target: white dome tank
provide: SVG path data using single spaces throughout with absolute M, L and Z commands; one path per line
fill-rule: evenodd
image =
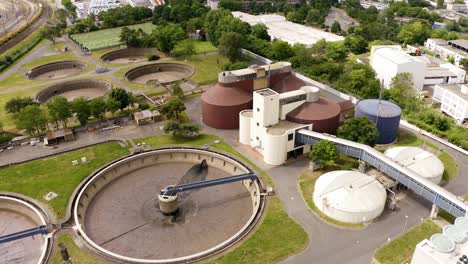
M 317 208 L 326 215 L 338 221 L 349 223 L 361 223 L 371 221 L 380 215 L 384 209 L 386 201 L 386 190 L 379 182 L 372 177 L 362 173 L 354 171 L 334 171 L 323 174 L 316 182 L 313 196 L 313 200 Z
M 444 170 L 444 166 L 442 162 L 433 154 L 420 148 L 416 147 L 395 147 L 389 149 L 385 151 L 385 155 L 401 165 L 409 169 L 418 174 L 422 177 L 436 184 L 440 184 Z

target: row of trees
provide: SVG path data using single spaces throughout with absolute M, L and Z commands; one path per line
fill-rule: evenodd
M 17 128 L 24 129 L 30 134 L 38 134 L 46 130 L 49 124 L 53 124 L 57 129 L 61 126 L 66 128 L 71 117 L 75 117 L 79 121 L 81 125 L 86 125 L 91 117 L 101 120 L 105 119 L 106 112 L 114 113 L 120 109 L 120 111 L 133 104 L 134 100 L 133 96 L 128 92 L 120 88 L 113 89 L 108 99 L 98 98 L 91 100 L 84 98 L 75 99 L 73 102 L 69 102 L 64 96 L 55 96 L 44 106 L 37 104 L 31 97 L 14 98 L 7 102 L 5 106 L 6 111 L 13 114 Z

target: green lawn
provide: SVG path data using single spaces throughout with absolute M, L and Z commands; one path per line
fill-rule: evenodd
M 217 82 L 218 74 L 219 72 L 223 71 L 223 65 L 227 63 L 228 59 L 224 56 L 219 54 L 210 54 L 208 55 L 203 55 L 193 56 L 187 59 L 178 59 L 175 61 L 181 62 L 185 62 L 195 68 L 195 74 L 191 78 L 192 80 L 200 85 L 204 85 Z
M 65 235 L 60 235 L 58 239 L 56 244 L 60 243 L 64 243 L 73 261 L 73 263 L 86 264 L 100 264 L 101 262 L 97 260 L 92 256 L 83 250 L 80 249 L 74 242 L 71 235 L 67 234 L 63 234 Z M 54 256 L 52 264 L 63 264 L 63 262 L 60 256 L 59 249 L 57 246 L 58 253 Z
M 195 41 L 194 43 L 195 49 L 195 53 L 197 54 L 201 54 L 209 52 L 213 52 L 218 50 L 218 48 L 217 48 L 210 43 L 212 42 L 206 41 Z
M 399 237 L 377 250 L 374 257 L 382 264 L 394 264 L 409 263 L 411 259 L 414 250 L 417 244 L 424 239 L 430 238 L 434 234 L 439 233 L 443 230 L 433 222 L 429 220 L 426 220 L 420 225 L 412 229 L 404 235 Z
M 209 263 L 220 264 L 233 264 L 242 263 L 257 264 L 276 263 L 290 255 L 304 249 L 309 240 L 303 229 L 295 222 L 290 218 L 281 206 L 279 199 L 275 197 L 270 199 L 267 213 L 262 223 L 256 232 L 246 241 L 229 253 Z
M 6 102 L 15 97 L 35 96 L 34 95 L 35 93 L 41 89 L 45 87 L 44 86 L 41 86 L 30 89 L 24 90 L 19 90 L 19 91 L 6 94 L 1 94 L 0 97 L 0 119 L 4 125 L 4 129 L 8 131 L 12 131 L 15 130 L 14 120 L 12 115 L 7 113 L 4 108 Z
M 448 181 L 449 181 L 456 177 L 458 169 L 458 167 L 455 161 L 450 155 L 443 151 L 442 152 L 438 157 L 442 162 L 444 164 L 444 168 L 445 168 L 443 176 L 443 180 Z
M 300 177 L 299 184 L 301 191 L 303 197 L 307 203 L 310 209 L 323 220 L 331 224 L 351 228 L 360 228 L 364 226 L 363 224 L 348 223 L 339 221 L 329 217 L 320 211 L 315 205 L 313 200 L 313 196 L 315 185 L 316 180 L 323 174 L 330 171 L 335 170 L 348 170 L 358 167 L 358 161 L 354 159 L 347 157 L 343 155 L 340 155 L 340 158 L 335 165 L 322 169 L 314 171 L 306 170 Z
M 48 47 L 48 50 L 54 51 L 58 51 L 63 50 L 64 46 L 65 48 L 65 43 L 61 41 L 60 41 L 53 44 Z
M 123 148 L 117 143 L 107 143 L 47 158 L 33 161 L 5 168 L 0 170 L 0 190 L 4 191 L 20 193 L 31 197 L 47 204 L 53 212 L 60 211 L 61 213 L 60 218 L 64 217 L 67 205 L 70 197 L 76 187 L 85 177 L 98 168 L 117 158 L 121 157 L 129 153 L 127 148 Z M 72 160 L 80 160 L 81 157 L 87 157 L 90 162 L 76 166 L 71 165 Z M 43 200 L 43 196 L 50 192 L 54 192 L 58 194 L 56 198 L 50 201 Z
M 63 53 L 47 56 L 42 57 L 29 62 L 21 66 L 21 70 L 25 70 L 25 71 L 41 65 L 44 64 L 60 61 L 69 60 L 76 60 L 77 58 L 73 52 L 69 51 Z
M 398 138 L 396 143 L 393 145 L 398 146 L 418 146 L 423 144 L 423 140 L 419 139 L 416 135 L 410 132 L 403 130 L 399 130 L 398 134 Z
M 82 45 L 92 51 L 101 49 L 106 48 L 116 47 L 123 44 L 120 40 L 120 35 L 122 27 L 115 28 L 106 29 L 85 33 L 71 35 L 71 37 L 77 41 Z M 150 22 L 129 26 L 127 27 L 134 29 L 140 28 L 147 33 L 152 33 L 150 32 L 157 27 Z

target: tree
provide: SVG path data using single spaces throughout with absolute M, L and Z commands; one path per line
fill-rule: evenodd
M 116 99 L 112 98 L 109 97 L 106 103 L 106 109 L 112 113 L 113 114 L 120 108 L 120 104 Z
M 227 57 L 228 57 L 231 62 L 236 62 L 234 61 L 240 60 L 241 56 L 242 56 L 241 49 L 243 45 L 243 37 L 241 34 L 234 32 L 228 32 L 223 34 L 220 40 L 219 47 L 219 51 Z
M 180 113 L 181 113 L 186 110 L 186 108 L 182 100 L 178 99 L 174 99 L 169 101 L 161 107 L 160 111 L 167 119 L 174 120 L 180 120 Z
M 96 98 L 92 100 L 91 100 L 89 104 L 90 110 L 91 115 L 98 119 L 99 120 L 103 120 L 105 116 L 106 110 L 107 105 L 103 98 Z
M 324 22 L 324 17 L 320 11 L 321 10 L 315 9 L 310 9 L 306 17 L 305 21 L 309 24 L 323 24 Z
M 76 115 L 81 125 L 86 125 L 90 116 L 91 116 L 91 112 L 90 105 L 87 99 L 83 98 L 77 98 L 79 99 L 75 99 L 72 103 L 72 107 L 73 111 Z
M 326 140 L 320 140 L 312 146 L 312 148 L 309 154 L 309 158 L 314 161 L 319 161 L 321 164 L 326 165 L 332 164 L 338 159 L 339 155 L 338 150 L 337 152 L 336 146 L 333 142 Z
M 367 64 L 360 63 L 354 62 L 350 62 L 345 65 L 343 72 L 336 83 L 337 88 L 346 92 L 354 94 L 362 98 L 376 98 L 379 96 L 380 86 L 379 82 L 376 78 L 375 73 L 371 67 Z
M 439 9 L 444 9 L 444 0 L 437 0 L 437 4 L 436 8 Z
M 268 29 L 265 24 L 259 23 L 260 24 L 253 25 L 251 29 L 252 29 L 252 35 L 253 35 L 258 38 L 261 39 L 268 41 L 272 40 L 271 39 L 270 35 L 268 33 Z
M 17 97 L 10 99 L 5 105 L 5 109 L 8 113 L 12 113 L 14 114 L 19 112 L 24 108 L 30 105 L 37 105 L 37 103 L 30 97 Z
M 192 40 L 184 40 L 180 42 L 176 44 L 176 45 L 172 51 L 172 53 L 176 55 L 177 56 L 189 56 L 189 57 L 195 54 L 195 48 L 194 41 Z
M 119 109 L 122 110 L 128 106 L 129 106 L 132 100 L 132 96 L 131 93 L 121 88 L 114 88 L 116 89 L 112 89 L 110 96 L 110 97 L 119 103 Z
M 463 57 L 460 61 L 460 65 L 464 67 L 462 68 L 466 69 L 464 70 L 468 69 L 468 59 L 464 58 Z
M 46 109 L 41 107 L 38 105 L 29 105 L 24 108 L 20 110 L 20 111 L 16 116 L 15 123 L 18 129 L 24 129 L 31 135 L 35 134 L 39 134 L 47 128 L 48 118 Z
M 120 40 L 125 43 L 128 47 L 140 47 L 144 46 L 144 41 L 148 36 L 141 28 L 137 29 L 131 29 L 127 27 L 123 27 L 120 34 Z
M 181 81 L 177 81 L 173 83 L 171 87 L 172 89 L 172 95 L 173 95 L 180 99 L 181 98 L 184 96 L 184 93 L 181 87 Z
M 66 128 L 67 126 L 67 122 L 70 117 L 72 117 L 72 112 L 71 105 L 65 97 L 61 96 L 54 96 L 47 104 L 48 111 L 52 122 L 56 123 L 56 127 L 58 127 L 58 122 L 61 122 L 62 126 Z
M 345 47 L 343 42 L 328 42 L 325 49 L 325 56 L 336 61 L 343 61 L 346 59 L 347 55 L 347 51 Z
M 53 26 L 49 26 L 42 29 L 40 33 L 41 33 L 43 37 L 50 40 L 54 43 L 55 43 L 55 38 L 60 36 L 60 29 L 57 27 Z
M 344 44 L 346 48 L 356 55 L 359 54 L 365 53 L 367 51 L 368 43 L 365 38 L 359 35 L 347 35 L 345 38 Z
M 295 23 L 303 23 L 306 17 L 305 13 L 300 11 L 291 11 L 293 12 L 288 12 L 286 16 L 287 20 L 288 20 Z
M 334 33 L 340 33 L 341 31 L 341 26 L 339 22 L 335 21 L 331 26 L 331 32 Z
M 417 92 L 413 88 L 414 84 L 413 82 L 411 73 L 404 72 L 406 73 L 399 73 L 394 77 L 392 79 L 390 85 L 390 89 L 385 92 L 387 98 L 392 101 L 398 105 L 402 108 L 404 112 L 408 113 L 412 112 L 416 112 L 422 108 L 422 102 L 418 98 Z
M 338 128 L 337 132 L 337 136 L 345 139 L 360 143 L 367 144 L 367 145 L 374 146 L 378 139 L 380 134 L 376 127 L 377 126 L 366 117 L 357 117 L 355 118 L 351 118 L 347 120 Z
M 149 38 L 153 46 L 155 46 L 160 50 L 164 52 L 168 52 L 172 50 L 178 42 L 182 41 L 186 36 L 185 32 L 180 25 L 176 24 L 170 24 L 159 27 L 152 32 Z
M 405 44 L 423 44 L 426 39 L 429 38 L 430 34 L 430 27 L 427 23 L 419 21 L 415 21 L 415 22 L 409 24 L 402 27 L 397 37 L 399 41 Z
M 175 136 L 179 136 L 187 138 L 193 138 L 198 136 L 199 134 L 200 128 L 197 124 L 189 123 L 181 123 L 178 121 L 174 120 L 170 120 L 165 124 L 164 129 L 165 133 L 171 133 Z
M 276 60 L 284 60 L 289 58 L 293 56 L 295 54 L 294 53 L 291 47 L 287 42 L 279 40 L 275 40 L 272 44 L 271 49 L 272 54 L 272 58 Z

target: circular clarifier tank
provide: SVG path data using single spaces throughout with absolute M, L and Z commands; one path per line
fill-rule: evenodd
M 104 96 L 105 95 L 112 90 L 112 84 L 108 82 L 102 80 L 90 79 L 81 79 L 79 80 L 75 80 L 58 83 L 39 91 L 36 96 L 36 101 L 42 104 L 48 102 L 52 97 L 57 96 L 62 96 L 68 99 L 68 101 L 72 101 L 78 98 L 82 97 L 88 99 L 92 99 Z
M 138 84 L 144 85 L 153 83 L 157 82 L 163 84 L 168 84 L 180 80 L 186 79 L 190 77 L 195 73 L 194 68 L 186 64 L 178 63 L 154 63 L 137 67 L 126 72 L 124 77 L 129 81 Z
M 72 76 L 78 74 L 87 68 L 89 66 L 85 62 L 79 61 L 58 61 L 60 62 L 55 62 L 42 65 L 34 68 L 27 72 L 26 77 L 33 80 L 51 80 L 63 78 Z
M 124 158 L 109 165 L 89 177 L 79 190 L 74 206 L 74 218 L 77 230 L 88 245 L 107 257 L 125 263 L 176 263 L 197 261 L 215 254 L 238 241 L 251 230 L 259 218 L 263 207 L 259 182 L 247 180 L 178 193 L 178 209 L 175 214 L 166 215 L 161 212 L 158 199 L 159 191 L 170 185 L 188 183 L 221 178 L 232 175 L 248 173 L 249 169 L 239 162 L 225 155 L 205 150 L 185 148 L 151 150 L 150 151 Z M 201 168 L 202 160 L 206 160 L 207 168 Z
M 148 60 L 147 55 L 150 54 L 158 54 L 157 50 L 149 48 L 125 48 L 127 49 L 122 49 L 109 52 L 101 56 L 101 60 L 108 63 L 119 64 L 127 64 L 134 63 L 143 62 Z
M 31 202 L 22 198 L 16 197 L 9 195 L 0 195 L 0 237 L 40 226 L 47 225 L 47 215 L 41 211 L 41 209 Z M 42 235 L 36 235 L 33 237 L 28 237 L 6 243 L 0 244 L 0 263 L 17 264 L 32 264 L 43 263 L 47 258 L 51 245 L 49 239 Z

